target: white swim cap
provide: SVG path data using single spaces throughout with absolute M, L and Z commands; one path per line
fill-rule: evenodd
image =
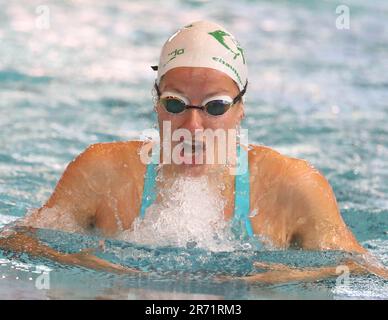
M 174 34 L 167 40 L 162 49 L 159 60 L 157 79 L 158 85 L 161 78 L 167 71 L 177 67 L 205 67 L 218 70 L 226 74 L 234 80 L 241 91 L 247 83 L 247 65 L 243 50 L 235 38 L 221 26 L 215 23 L 206 21 L 198 21 L 183 27 Z M 154 71 L 157 68 L 153 67 Z

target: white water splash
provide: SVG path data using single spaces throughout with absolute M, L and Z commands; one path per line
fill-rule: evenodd
M 119 237 L 120 239 L 143 244 L 161 246 L 196 247 L 206 249 L 212 251 L 231 251 L 235 250 L 237 243 L 232 233 L 229 223 L 224 218 L 224 209 L 226 201 L 221 195 L 214 191 L 209 187 L 209 178 L 205 176 L 200 177 L 180 177 L 173 181 L 170 187 L 161 191 L 160 200 L 155 203 L 148 208 L 144 220 L 138 217 L 134 222 L 132 230 L 125 231 Z
M 78 233 L 82 234 L 85 233 L 84 229 L 79 225 L 73 215 L 67 211 L 58 208 L 54 206 L 55 207 L 50 208 L 34 209 L 29 210 L 26 215 L 23 219 L 16 223 L 20 226 L 28 226 L 36 228 L 47 229 L 59 230 L 72 233 Z
M 0 214 L 0 228 L 16 220 L 17 218 L 17 217 L 5 215 Z

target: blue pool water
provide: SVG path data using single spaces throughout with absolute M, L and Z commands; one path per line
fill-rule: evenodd
M 50 13 L 50 29 L 39 29 L 36 24 L 38 1 L 0 1 L 0 156 L 0 226 L 24 216 L 29 209 L 38 207 L 47 200 L 67 163 L 91 143 L 137 139 L 141 130 L 153 127 L 151 88 L 155 74 L 148 66 L 156 64 L 161 45 L 177 27 L 198 19 L 215 20 L 233 32 L 245 48 L 249 66 L 250 84 L 246 105 L 247 116 L 244 127 L 249 129 L 249 142 L 268 145 L 288 155 L 306 159 L 325 174 L 335 191 L 343 217 L 361 243 L 388 265 L 388 56 L 388 4 L 383 0 L 367 1 L 241 1 L 237 2 L 173 1 L 160 5 L 158 1 L 102 3 L 90 0 L 73 2 L 65 1 L 45 1 Z M 148 276 L 123 276 L 60 265 L 46 260 L 0 252 L 0 298 L 111 298 L 130 299 L 145 298 L 230 299 L 317 298 L 332 299 L 361 298 L 388 299 L 388 283 L 373 276 L 352 276 L 349 287 L 338 287 L 335 279 L 318 282 L 277 285 L 248 284 L 237 281 L 220 282 L 213 276 L 221 273 L 240 275 L 254 272 L 253 261 L 281 262 L 302 266 L 334 264 L 344 257 L 342 252 L 260 251 L 212 252 L 196 249 L 170 248 L 156 248 L 109 240 L 104 258 L 150 271 Z M 44 230 L 38 233 L 42 240 L 65 252 L 74 252 L 83 247 L 96 246 L 99 239 Z M 336 6 L 346 4 L 350 9 L 350 30 L 336 29 Z

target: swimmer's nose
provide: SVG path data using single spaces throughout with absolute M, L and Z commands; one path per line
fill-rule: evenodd
M 204 129 L 203 126 L 203 118 L 201 114 L 202 110 L 192 109 L 187 109 L 185 113 L 185 119 L 183 123 L 182 124 L 182 128 L 188 129 L 189 130 L 194 133 L 195 129 Z

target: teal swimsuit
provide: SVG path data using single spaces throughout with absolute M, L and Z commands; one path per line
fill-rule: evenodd
M 238 143 L 237 152 L 238 166 L 245 166 L 245 170 L 241 170 L 244 173 L 235 175 L 235 193 L 234 206 L 235 210 L 232 222 L 232 228 L 235 234 L 241 237 L 253 237 L 253 231 L 249 218 L 250 206 L 250 187 L 249 172 L 248 151 L 245 151 Z M 153 161 L 147 165 L 142 200 L 140 214 L 141 219 L 145 217 L 146 209 L 155 201 L 157 193 L 155 189 L 157 172 L 157 161 Z M 155 153 L 153 155 L 153 160 L 158 159 L 159 154 Z

